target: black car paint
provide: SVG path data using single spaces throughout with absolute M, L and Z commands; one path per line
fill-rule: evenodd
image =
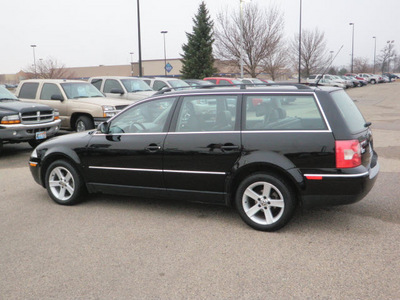
M 348 132 L 328 92 L 317 89 L 311 90 L 323 109 L 330 130 L 315 132 L 292 132 L 270 131 L 260 132 L 240 131 L 241 110 L 237 110 L 235 130 L 231 132 L 191 133 L 179 134 L 171 130 L 176 120 L 176 106 L 170 112 L 169 120 L 172 124 L 160 134 L 133 134 L 129 135 L 105 134 L 96 131 L 74 134 L 47 142 L 37 148 L 39 166 L 30 168 L 35 180 L 44 186 L 45 169 L 53 160 L 60 157 L 73 161 L 82 175 L 90 192 L 112 193 L 137 196 L 160 197 L 171 197 L 203 202 L 209 202 L 230 205 L 239 181 L 247 175 L 260 170 L 268 170 L 280 175 L 295 189 L 300 200 L 306 205 L 345 204 L 360 200 L 372 187 L 376 177 L 370 178 L 366 175 L 348 178 L 347 175 L 368 173 L 370 162 L 376 160 L 376 153 L 370 150 L 368 141 L 361 167 L 347 169 L 335 169 L 335 140 L 356 138 L 362 140 L 370 141 L 370 130 L 366 127 L 364 132 L 356 134 Z M 325 178 L 321 181 L 305 179 L 305 174 L 323 174 L 339 176 Z M 119 168 L 118 170 L 104 169 L 97 169 L 97 166 Z M 129 171 L 132 167 L 140 170 L 136 172 Z M 174 95 L 186 95 L 183 91 Z M 212 174 L 201 174 L 202 171 Z M 374 155 L 375 159 L 371 159 L 370 155 Z M 174 104 L 180 105 L 180 100 Z

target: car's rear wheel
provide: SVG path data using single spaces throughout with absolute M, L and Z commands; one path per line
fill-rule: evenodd
M 374 79 L 372 79 L 371 82 L 371 84 L 376 84 L 376 80 Z
M 244 179 L 239 186 L 235 200 L 239 214 L 245 223 L 256 230 L 267 231 L 275 231 L 286 225 L 292 217 L 295 209 L 296 200 L 292 190 L 283 179 L 273 174 L 265 173 L 257 173 Z
M 94 124 L 91 118 L 87 116 L 79 116 L 75 123 L 75 130 L 78 132 L 80 132 L 92 129 L 94 128 Z
M 83 182 L 77 170 L 68 162 L 64 160 L 57 160 L 50 164 L 46 172 L 45 178 L 46 182 L 46 187 L 49 195 L 56 203 L 64 205 L 72 205 L 78 202 L 82 194 L 84 189 Z

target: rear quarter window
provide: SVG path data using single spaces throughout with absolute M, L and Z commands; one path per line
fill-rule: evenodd
M 36 98 L 36 94 L 38 89 L 39 83 L 24 83 L 21 88 L 18 96 L 19 98 L 30 99 L 34 99 Z
M 349 129 L 351 133 L 357 133 L 361 132 L 365 130 L 364 126 L 366 122 L 364 118 L 354 102 L 348 95 L 344 90 L 340 90 L 331 93 L 331 97 L 332 97 L 345 123 Z

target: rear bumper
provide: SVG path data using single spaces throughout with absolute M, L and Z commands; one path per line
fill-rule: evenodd
M 303 207 L 314 207 L 340 205 L 351 204 L 362 200 L 370 191 L 374 185 L 380 169 L 379 165 L 376 161 L 374 167 L 365 172 L 349 174 L 328 174 L 305 174 L 306 179 L 306 191 L 301 195 Z

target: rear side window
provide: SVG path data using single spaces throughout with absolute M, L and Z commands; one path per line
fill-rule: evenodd
M 157 91 L 158 91 L 165 87 L 168 87 L 167 84 L 162 81 L 157 80 L 154 82 L 153 89 Z
M 21 88 L 19 94 L 19 98 L 31 99 L 35 99 L 39 83 L 24 83 Z
M 245 96 L 245 119 L 244 130 L 297 130 L 301 131 L 308 130 L 327 130 L 326 124 L 313 95 L 267 95 L 251 95 Z
M 118 89 L 123 90 L 122 86 L 121 85 L 117 80 L 112 79 L 108 79 L 105 81 L 104 88 L 104 93 L 110 93 L 112 89 Z
M 364 118 L 359 110 L 353 101 L 348 95 L 345 91 L 341 90 L 330 93 L 341 114 L 344 121 L 349 129 L 351 133 L 358 133 L 365 130 L 364 126 L 366 122 Z

